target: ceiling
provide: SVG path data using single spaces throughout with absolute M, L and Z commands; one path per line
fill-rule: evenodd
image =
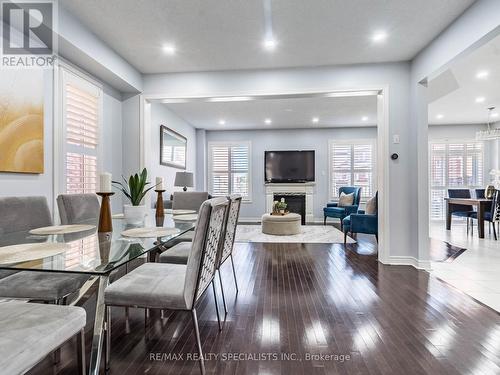
M 492 122 L 500 121 L 500 35 L 480 47 L 455 63 L 449 69 L 428 83 L 431 94 L 431 101 L 429 105 L 429 124 L 467 124 L 486 123 L 488 118 L 488 107 L 495 106 L 497 117 L 491 117 Z M 476 74 L 485 71 L 489 73 L 487 77 L 477 79 Z M 484 102 L 476 103 L 477 97 L 484 97 Z
M 292 67 L 381 62 L 410 60 L 468 7 L 475 0 L 232 0 L 60 0 L 60 4 L 81 20 L 85 25 L 142 73 L 151 73 Z M 262 42 L 270 34 L 277 42 L 277 47 L 272 52 L 264 50 Z M 384 43 L 375 43 L 370 39 L 378 31 L 386 31 L 388 38 Z M 164 53 L 161 46 L 172 42 L 176 47 L 176 54 L 171 56 Z M 265 4 L 270 4 L 269 10 L 264 11 Z
M 377 96 L 370 96 L 338 97 L 333 98 L 323 97 L 308 97 L 277 99 L 260 99 L 247 101 L 229 102 L 215 102 L 197 101 L 163 104 L 178 116 L 195 127 L 210 130 L 273 129 L 308 128 L 347 127 L 363 127 L 376 125 L 377 107 Z M 272 124 L 266 124 L 265 119 L 272 119 Z M 312 121 L 313 117 L 319 118 L 317 124 Z M 225 124 L 220 124 L 220 120 L 224 120 Z M 362 117 L 366 117 L 363 122 Z

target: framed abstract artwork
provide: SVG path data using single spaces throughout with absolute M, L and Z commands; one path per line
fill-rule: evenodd
M 44 110 L 43 106 L 44 94 L 44 71 L 40 69 L 31 69 L 7 70 L 0 70 L 0 172 L 7 172 L 40 174 L 44 172 Z

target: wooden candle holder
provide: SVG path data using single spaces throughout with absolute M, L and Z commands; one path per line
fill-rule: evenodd
M 163 218 L 164 216 L 164 210 L 163 199 L 162 195 L 165 190 L 155 190 L 156 193 L 157 191 L 156 213 L 156 215 L 154 215 L 158 218 Z
M 98 228 L 98 232 L 112 232 L 112 220 L 110 202 L 110 196 L 114 195 L 114 192 L 97 192 L 96 194 L 102 197 L 100 212 Z

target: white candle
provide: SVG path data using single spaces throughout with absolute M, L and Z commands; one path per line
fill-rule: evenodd
M 105 172 L 100 175 L 100 190 L 99 192 L 105 193 L 112 192 L 112 184 L 111 186 L 112 177 L 111 173 Z
M 163 187 L 163 177 L 156 177 L 156 185 L 155 190 L 164 190 Z

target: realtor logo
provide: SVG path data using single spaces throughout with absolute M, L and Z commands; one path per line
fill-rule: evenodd
M 2 50 L 4 55 L 47 55 L 52 54 L 54 41 L 53 30 L 53 6 L 52 2 L 2 2 L 3 39 L 3 46 Z

